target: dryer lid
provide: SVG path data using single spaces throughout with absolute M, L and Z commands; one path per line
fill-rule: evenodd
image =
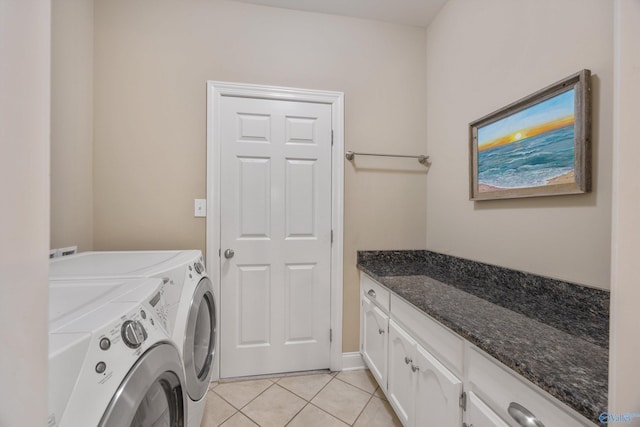
M 78 278 L 119 277 L 147 277 L 154 276 L 201 257 L 201 252 L 197 250 L 189 250 L 185 251 L 129 251 L 107 252 L 85 252 L 74 255 L 51 259 L 49 275 L 51 280 L 60 280 Z
M 51 281 L 49 288 L 49 333 L 54 332 L 62 327 L 87 315 L 112 302 L 140 302 L 162 287 L 162 279 L 108 279 L 106 280 Z

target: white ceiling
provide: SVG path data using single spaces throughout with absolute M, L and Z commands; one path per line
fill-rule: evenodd
M 427 27 L 433 18 L 447 0 L 234 0 L 248 3 L 281 8 L 338 15 L 374 20 L 421 27 Z

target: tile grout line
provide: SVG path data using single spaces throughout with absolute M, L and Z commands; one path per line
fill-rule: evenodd
M 309 403 L 328 385 L 332 380 L 333 382 L 334 377 L 332 377 L 326 384 L 319 389 L 319 391 L 314 394 L 311 398 L 307 400 L 305 397 L 301 396 L 294 391 L 278 383 L 277 384 L 281 387 L 290 392 L 296 396 L 299 397 Z
M 268 390 L 278 383 L 272 381 L 272 384 L 256 396 L 246 404 L 240 409 L 237 411 L 239 412 L 259 427 L 261 427 L 261 425 L 249 415 L 243 412 L 244 407 L 245 408 L 251 403 L 257 399 L 262 395 Z
M 308 400 L 304 398 L 301 396 L 299 396 L 294 392 L 285 387 L 281 386 L 295 395 L 306 401 L 306 403 L 304 407 L 293 417 L 289 421 L 286 425 L 289 425 L 299 414 L 305 408 L 309 405 L 311 405 L 321 410 L 323 409 L 311 403 L 311 401 L 323 390 L 337 377 L 335 376 L 331 376 L 331 379 L 322 387 Z M 339 418 L 331 414 L 326 411 L 323 411 L 326 413 L 334 418 L 335 418 L 341 421 Z
M 350 427 L 353 425 L 351 424 L 349 424 L 334 414 L 333 414 L 322 408 L 316 405 L 311 402 L 309 402 L 309 404 L 324 413 Z
M 284 425 L 287 426 L 293 422 L 296 418 L 307 406 L 311 405 L 317 408 L 318 406 L 312 405 L 311 401 L 332 381 L 334 377 L 332 375 L 331 379 L 323 386 L 319 388 L 321 389 L 308 400 L 303 397 L 299 395 L 295 392 L 281 385 L 281 387 L 290 392 L 295 396 L 297 396 L 301 399 L 307 403 Z M 278 379 L 278 383 L 282 378 L 286 378 L 284 377 Z
M 257 426 L 260 427 L 261 427 L 261 425 L 253 419 L 247 414 L 241 411 L 237 411 L 244 416 Z
M 321 409 L 311 403 L 312 402 L 290 390 L 284 386 L 278 383 L 279 380 L 287 377 L 281 377 L 270 386 L 262 392 L 251 401 L 245 405 L 240 410 L 236 411 L 239 412 L 253 422 L 259 427 L 263 427 L 259 423 L 246 413 L 242 411 L 252 402 L 268 390 L 274 386 L 277 386 L 283 390 L 290 393 L 294 396 L 300 399 L 305 402 L 304 406 L 292 416 L 290 420 L 286 422 L 285 426 L 289 425 L 307 406 L 311 405 L 321 410 Z M 312 397 L 312 399 L 333 380 L 333 378 L 325 384 L 321 389 L 321 390 Z M 329 415 L 341 421 L 339 418 L 325 411 Z
M 363 407 L 351 426 L 355 426 L 355 424 L 356 424 L 375 396 L 375 393 L 379 387 L 379 386 L 376 382 L 376 386 L 373 391 L 373 392 L 370 393 L 370 396 L 367 402 Z M 350 384 L 357 388 L 366 392 L 369 393 L 368 391 L 364 390 L 361 388 L 352 384 Z
M 262 378 L 271 381 L 271 385 L 257 395 L 239 409 L 225 398 L 213 390 L 207 390 L 214 393 L 235 410 L 233 414 L 221 422 L 217 427 L 223 424 L 238 413 L 240 413 L 259 427 L 262 426 L 242 410 L 254 401 L 268 390 L 275 385 L 277 385 L 284 390 L 291 393 L 305 402 L 305 404 L 302 409 L 295 414 L 287 423 L 287 426 L 311 401 L 299 395 L 278 383 L 282 379 L 290 376 L 286 376 L 282 377 Z M 315 398 L 336 376 L 331 376 L 331 378 L 311 399 Z M 230 381 L 226 384 L 231 384 L 235 382 L 242 382 L 240 381 Z M 339 418 L 327 413 L 337 419 Z M 251 379 L 246 381 L 252 381 Z
M 283 378 L 291 377 L 296 375 L 278 377 L 262 378 L 257 378 L 254 380 L 269 380 L 271 384 L 248 402 L 238 409 L 229 401 L 215 391 L 215 388 L 208 390 L 214 393 L 221 399 L 232 407 L 236 411 L 224 420 L 216 427 L 220 426 L 239 413 L 246 417 L 253 423 L 259 427 L 262 426 L 242 410 L 275 385 L 277 385 L 282 389 L 301 399 L 305 404 L 284 426 L 288 426 L 306 407 L 310 405 L 342 423 L 346 425 L 353 426 L 357 423 L 368 406 L 371 402 L 379 386 L 375 388 L 372 393 L 367 390 L 338 377 L 340 372 L 330 373 L 326 373 L 331 377 L 327 383 L 323 386 L 309 399 L 303 397 L 279 383 Z M 369 398 L 355 419 L 353 423 L 349 424 L 339 417 L 320 407 L 312 402 L 330 383 L 336 379 L 346 385 L 354 387 L 356 389 L 368 394 Z M 240 382 L 242 381 L 229 381 L 229 383 Z M 218 386 L 224 382 L 218 382 Z
M 221 398 L 224 401 L 230 405 L 236 412 L 226 419 L 216 427 L 218 427 L 223 424 L 239 412 L 243 415 L 250 419 L 255 424 L 259 426 L 254 420 L 242 411 L 242 409 L 249 405 L 252 402 L 260 396 L 275 384 L 277 384 L 271 380 L 271 384 L 266 389 L 261 392 L 248 402 L 239 409 L 234 405 L 222 396 L 213 390 L 210 390 Z M 234 382 L 230 382 L 227 384 L 231 384 Z M 252 381 L 251 379 L 247 381 Z M 241 381 L 236 381 L 239 382 Z
M 351 426 L 354 426 L 358 421 L 375 395 L 371 394 L 368 401 L 367 402 L 363 407 Z
M 293 416 L 291 418 L 285 425 L 285 427 L 289 425 L 309 404 L 310 406 L 310 402 L 305 400 L 305 405 Z
M 337 375 L 334 375 L 311 399 L 307 401 L 306 407 L 310 405 L 321 411 L 325 413 L 331 417 L 345 424 L 346 425 L 351 426 L 354 424 L 349 424 L 345 421 L 336 415 L 318 406 L 311 401 L 320 394 L 325 388 L 329 386 L 330 383 L 337 379 Z M 361 389 L 357 387 L 340 380 L 340 382 L 350 385 L 357 388 L 361 391 Z M 287 424 L 291 423 L 295 417 L 295 415 Z M 307 399 L 301 398 L 305 401 Z M 304 407 L 299 411 L 300 413 Z M 368 400 L 367 403 L 368 405 Z M 365 406 L 366 408 L 366 403 Z
M 217 396 L 222 400 L 233 408 L 235 412 L 214 427 L 219 427 L 235 415 L 239 410 L 222 396 L 217 393 L 213 390 L 211 390 L 207 391 L 213 393 Z
M 336 415 L 331 413 L 316 405 L 311 402 L 309 403 L 322 411 L 335 418 L 347 425 L 352 427 L 357 421 L 373 397 L 373 393 L 371 393 L 345 381 L 339 378 L 337 373 L 321 390 L 321 391 L 329 385 L 332 381 L 337 380 L 345 384 L 353 387 L 368 394 L 369 394 L 369 398 L 356 418 L 353 423 L 348 423 Z M 320 393 L 319 391 L 316 395 Z
M 345 384 L 350 385 L 368 394 L 374 394 L 378 387 L 377 385 L 373 392 L 371 392 L 349 382 L 337 377 L 338 376 L 334 377 L 339 380 Z

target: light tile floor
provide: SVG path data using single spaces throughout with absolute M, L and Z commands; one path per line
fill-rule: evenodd
M 285 427 L 343 427 L 347 426 L 362 427 L 402 427 L 400 423 L 376 382 L 368 370 L 290 375 L 279 377 L 212 383 L 209 390 L 201 427 Z

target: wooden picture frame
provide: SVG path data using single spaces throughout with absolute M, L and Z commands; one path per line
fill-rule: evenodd
M 590 70 L 585 69 L 469 124 L 470 144 L 470 199 L 475 201 L 486 200 L 586 193 L 591 191 L 591 99 Z

